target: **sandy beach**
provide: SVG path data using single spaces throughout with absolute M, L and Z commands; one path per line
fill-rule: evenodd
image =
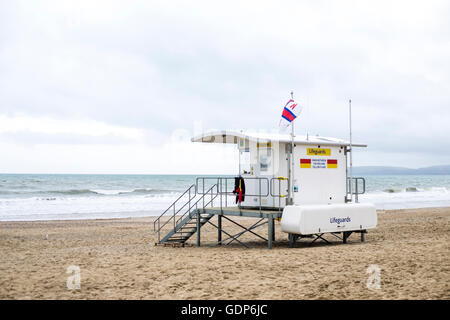
M 281 232 L 279 224 L 276 225 L 276 241 L 272 250 L 268 250 L 264 242 L 251 235 L 242 237 L 251 248 L 247 249 L 236 243 L 226 247 L 208 247 L 217 237 L 217 231 L 211 226 L 202 227 L 202 247 L 189 246 L 182 248 L 155 246 L 152 218 L 66 221 L 22 222 L 0 222 L 0 299 L 7 299 L 450 299 L 450 208 L 429 208 L 404 210 L 380 211 L 378 227 L 367 234 L 365 243 L 361 243 L 358 234 L 352 235 L 347 245 L 330 235 L 326 236 L 333 244 L 316 243 L 311 246 L 304 240 L 289 249 L 286 234 Z M 366 270 L 371 264 L 380 267 L 381 289 L 368 289 L 366 285 L 369 275 Z M 67 290 L 68 266 L 80 267 L 81 289 Z M 224 223 L 225 231 L 237 233 L 240 228 Z M 255 221 L 242 219 L 242 223 L 248 225 Z M 258 231 L 264 236 L 268 233 L 265 228 Z

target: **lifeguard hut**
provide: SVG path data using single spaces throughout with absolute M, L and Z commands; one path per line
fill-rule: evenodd
M 281 230 L 287 234 L 291 247 L 298 238 L 311 238 L 313 243 L 318 239 L 328 242 L 323 235 L 330 234 L 346 242 L 351 233 L 360 233 L 362 242 L 366 231 L 377 226 L 377 215 L 374 205 L 359 203 L 357 196 L 365 192 L 365 179 L 360 177 L 349 177 L 349 155 L 354 147 L 367 147 L 363 144 L 350 142 L 334 138 L 315 136 L 292 136 L 288 134 L 278 134 L 225 131 L 205 132 L 191 139 L 193 143 L 235 144 L 239 151 L 239 171 L 236 177 L 199 177 L 154 223 L 154 228 L 157 233 L 159 244 L 183 244 L 196 233 L 197 245 L 201 245 L 201 227 L 207 223 L 218 229 L 217 242 L 212 245 L 230 244 L 235 241 L 247 247 L 247 244 L 239 239 L 245 233 L 250 233 L 266 241 L 271 249 L 275 236 L 274 220 L 281 220 Z M 230 234 L 222 229 L 222 219 L 228 220 L 244 229 L 237 234 Z M 245 193 L 239 203 L 234 204 L 236 196 L 236 178 L 241 178 L 245 186 Z M 259 219 L 250 227 L 244 227 L 233 219 L 238 216 Z M 267 239 L 253 230 L 267 224 Z

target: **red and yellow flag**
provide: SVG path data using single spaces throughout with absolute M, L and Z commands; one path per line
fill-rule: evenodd
M 311 159 L 300 159 L 300 167 L 303 168 L 311 168 Z
M 327 168 L 337 168 L 337 160 L 333 159 L 328 159 L 327 162 Z

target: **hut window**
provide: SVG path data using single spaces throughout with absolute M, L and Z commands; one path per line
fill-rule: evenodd
M 271 148 L 262 148 L 258 151 L 260 152 L 259 157 L 260 168 L 260 172 L 270 172 L 272 167 L 272 155 Z

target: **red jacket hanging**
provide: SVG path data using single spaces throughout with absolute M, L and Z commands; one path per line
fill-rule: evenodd
M 240 176 L 235 178 L 235 185 L 233 193 L 236 194 L 236 203 L 240 203 L 243 201 L 245 201 L 245 184 L 244 179 Z

